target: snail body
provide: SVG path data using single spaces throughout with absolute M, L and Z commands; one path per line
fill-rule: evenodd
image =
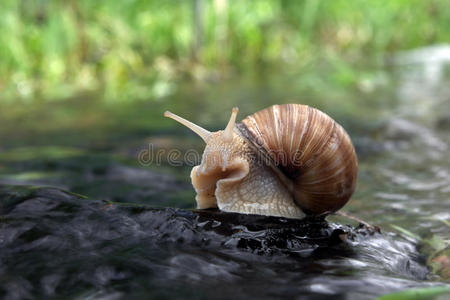
M 353 145 L 345 130 L 325 113 L 305 105 L 295 104 L 273 105 L 246 117 L 239 123 L 235 123 L 238 108 L 234 108 L 226 129 L 215 132 L 211 132 L 167 111 L 164 116 L 174 119 L 188 127 L 199 135 L 207 143 L 200 164 L 192 169 L 191 178 L 196 194 L 197 208 L 202 209 L 218 207 L 222 211 L 294 218 L 302 218 L 307 215 L 324 215 L 338 210 L 347 203 L 355 189 L 357 173 L 357 159 Z

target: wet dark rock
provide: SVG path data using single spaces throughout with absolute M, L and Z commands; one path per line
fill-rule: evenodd
M 116 203 L 90 199 L 58 189 L 26 186 L 0 186 L 0 298 L 17 299 L 32 297 L 89 297 L 122 298 L 126 296 L 143 297 L 223 298 L 232 297 L 239 288 L 238 298 L 258 297 L 262 298 L 300 294 L 314 298 L 320 295 L 358 295 L 363 292 L 372 296 L 403 287 L 409 283 L 407 279 L 387 288 L 380 288 L 384 281 L 372 282 L 376 273 L 378 277 L 392 273 L 414 280 L 424 279 L 428 271 L 414 252 L 414 244 L 398 243 L 364 226 L 359 228 L 329 223 L 322 219 L 295 220 L 282 218 L 226 213 L 215 210 L 156 209 L 143 205 Z M 358 273 L 353 282 L 339 275 L 349 272 Z M 370 265 L 371 273 L 364 272 Z M 216 295 L 219 287 L 222 294 Z M 379 257 L 371 256 L 375 252 Z
M 333 226 L 323 219 L 312 218 L 300 220 L 254 215 L 246 215 L 234 213 L 226 213 L 216 210 L 198 210 L 193 212 L 199 216 L 198 220 L 204 230 L 212 230 L 224 236 L 231 236 L 235 242 L 227 241 L 227 244 L 235 244 L 237 247 L 255 252 L 259 254 L 287 253 L 291 255 L 295 255 L 301 251 L 312 250 L 321 247 L 328 247 L 342 243 L 340 236 L 345 234 L 351 230 L 349 227 L 337 226 Z

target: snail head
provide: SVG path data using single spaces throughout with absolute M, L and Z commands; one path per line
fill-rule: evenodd
M 245 158 L 244 141 L 234 130 L 238 108 L 236 107 L 232 109 L 231 117 L 225 129 L 215 132 L 211 132 L 170 112 L 166 111 L 163 116 L 171 118 L 186 126 L 202 138 L 206 144 L 201 164 L 193 168 L 191 175 L 192 183 L 197 193 L 197 207 L 201 209 L 205 208 L 218 207 L 217 200 L 215 196 L 216 188 L 220 180 L 224 183 L 231 184 L 240 180 L 248 174 L 249 170 L 249 166 L 248 162 Z

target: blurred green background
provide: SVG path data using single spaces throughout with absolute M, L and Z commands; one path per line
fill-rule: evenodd
M 335 0 L 331 1 L 309 0 L 281 0 L 241 1 L 219 0 L 160 1 L 134 0 L 125 1 L 85 0 L 52 1 L 44 0 L 1 0 L 0 5 L 0 94 L 2 102 L 62 100 L 83 93 L 92 93 L 106 101 L 154 100 L 175 93 L 180 87 L 180 82 L 215 83 L 246 74 L 264 74 L 301 72 L 310 74 L 326 69 L 327 78 L 312 78 L 312 87 L 320 89 L 320 80 L 329 80 L 340 87 L 356 85 L 362 76 L 371 77 L 370 73 L 361 74 L 361 66 L 370 67 L 388 63 L 391 54 L 401 50 L 450 41 L 450 2 L 446 0 L 388 0 Z

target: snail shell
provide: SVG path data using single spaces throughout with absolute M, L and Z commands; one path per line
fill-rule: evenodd
M 355 188 L 358 168 L 357 159 L 353 145 L 345 130 L 331 118 L 323 112 L 305 105 L 293 104 L 272 106 L 247 117 L 237 126 L 244 137 L 290 180 L 293 185 L 294 202 L 306 213 L 317 214 L 336 211 L 345 205 L 353 193 Z
M 192 183 L 197 193 L 196 199 L 198 208 L 218 207 L 222 210 L 233 212 L 302 218 L 307 214 L 320 215 L 336 211 L 347 203 L 355 189 L 357 174 L 357 158 L 351 141 L 344 129 L 325 113 L 305 105 L 295 104 L 273 105 L 244 118 L 241 123 L 234 123 L 238 110 L 234 107 L 229 123 L 224 131 L 210 132 L 169 112 L 164 115 L 175 119 L 197 133 L 206 143 L 201 164 L 193 168 L 191 175 Z

